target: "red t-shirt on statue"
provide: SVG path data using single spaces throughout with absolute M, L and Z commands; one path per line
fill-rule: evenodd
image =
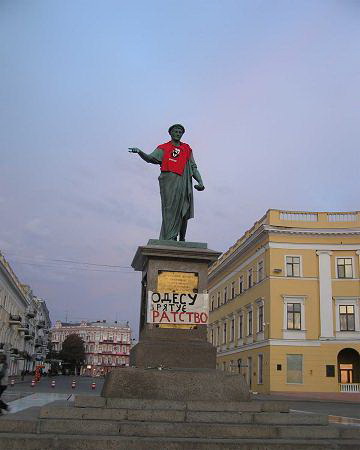
M 179 147 L 174 146 L 172 142 L 170 141 L 160 145 L 157 147 L 163 150 L 163 155 L 161 167 L 161 171 L 166 172 L 172 172 L 182 176 L 187 162 L 191 157 L 192 149 L 188 144 L 181 142 Z

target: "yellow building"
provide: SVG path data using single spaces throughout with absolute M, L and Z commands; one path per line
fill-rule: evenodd
M 270 210 L 210 267 L 209 274 L 210 319 L 208 335 L 210 342 L 217 347 L 217 364 L 220 369 L 232 372 L 241 372 L 246 378 L 252 391 L 261 392 L 360 392 L 360 212 L 329 213 L 325 212 L 295 212 Z

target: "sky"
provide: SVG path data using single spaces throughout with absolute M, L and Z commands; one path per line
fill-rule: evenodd
M 289 0 L 127 1 L 117 0 L 0 0 L 0 249 L 21 281 L 31 286 L 34 294 L 46 300 L 52 320 L 127 320 L 137 334 L 140 297 L 140 275 L 130 267 L 138 246 L 159 235 L 161 215 L 158 181 L 159 167 L 146 163 L 135 154 L 128 153 L 127 147 L 138 147 L 148 153 L 169 139 L 167 128 L 174 123 L 181 123 L 187 128 L 183 140 L 191 146 L 206 188 L 204 192 L 195 192 L 195 217 L 188 224 L 187 240 L 205 242 L 212 250 L 225 251 L 270 208 L 289 210 L 322 211 L 359 211 L 360 75 L 360 2 L 356 0 Z

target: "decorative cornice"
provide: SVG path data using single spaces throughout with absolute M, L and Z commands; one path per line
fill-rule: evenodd
M 264 229 L 270 233 L 297 235 L 360 235 L 360 228 L 344 229 L 320 229 L 308 228 L 310 229 L 302 228 L 289 228 L 277 227 L 269 225 L 263 225 Z

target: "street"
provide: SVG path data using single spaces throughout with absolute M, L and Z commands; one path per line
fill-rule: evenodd
M 65 394 L 100 395 L 104 380 L 103 378 L 80 377 L 68 376 L 44 377 L 41 378 L 40 382 L 36 383 L 34 387 L 31 386 L 32 377 L 27 376 L 23 382 L 17 382 L 13 387 L 9 385 L 3 396 L 3 397 L 6 402 L 10 402 L 18 399 L 27 396 L 37 393 Z M 76 387 L 72 389 L 72 383 L 75 379 Z M 92 389 L 92 383 L 96 384 L 95 389 Z M 51 385 L 54 380 L 55 382 L 55 388 Z

